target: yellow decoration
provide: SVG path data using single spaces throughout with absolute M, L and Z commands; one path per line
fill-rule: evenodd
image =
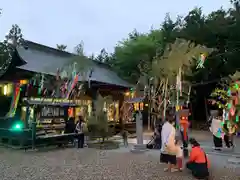
M 125 95 L 125 96 L 129 96 L 130 94 L 130 92 L 126 92 Z
M 20 84 L 23 85 L 27 84 L 28 82 L 28 80 L 20 80 Z
M 180 110 L 180 106 L 177 105 L 176 107 L 176 111 L 179 111 Z

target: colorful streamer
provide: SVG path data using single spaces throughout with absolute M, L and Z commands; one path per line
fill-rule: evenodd
M 20 85 L 18 82 L 15 86 L 15 92 L 13 93 L 12 100 L 9 113 L 8 114 L 9 117 L 14 117 L 14 116 L 16 112 L 17 106 L 19 101 L 20 93 Z
M 203 54 L 201 54 L 199 58 L 198 63 L 196 68 L 199 69 L 200 68 L 204 68 L 204 64 L 206 59 L 206 56 Z
M 72 82 L 69 90 L 66 97 L 68 99 L 72 91 L 76 85 L 78 81 L 78 76 L 79 78 L 78 73 L 74 78 L 74 80 Z
M 40 96 L 43 90 L 44 83 L 44 79 L 45 77 L 43 73 L 41 76 L 40 86 L 38 90 L 38 93 Z

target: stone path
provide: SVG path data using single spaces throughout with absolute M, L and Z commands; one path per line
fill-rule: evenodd
M 143 154 L 133 154 L 129 152 L 129 148 L 121 148 L 117 150 L 103 151 L 85 148 L 83 149 L 77 149 L 74 148 L 70 149 L 53 150 L 48 152 L 31 152 L 15 151 L 7 149 L 0 149 L 0 172 L 1 180 L 105 180 L 161 180 L 191 180 L 192 178 L 188 172 L 178 173 L 169 173 L 163 172 L 164 165 L 159 164 L 159 151 L 149 151 Z M 240 168 L 224 167 L 223 159 L 222 158 L 216 163 L 212 163 L 213 168 L 212 173 L 214 177 L 213 179 L 219 180 L 223 179 L 236 180 L 240 177 Z M 212 157 L 210 157 L 212 161 Z
M 191 131 L 190 133 L 190 137 L 194 137 L 197 141 L 198 140 L 201 145 L 202 148 L 205 149 L 206 152 L 210 154 L 227 156 L 240 157 L 240 137 L 235 137 L 234 141 L 235 141 L 236 146 L 233 150 L 231 149 L 225 148 L 224 147 L 222 152 L 217 152 L 213 150 L 213 138 L 211 132 L 207 131 Z M 149 142 L 153 134 L 154 133 L 144 133 L 144 142 L 142 143 L 146 144 Z M 129 143 L 132 144 L 136 144 L 137 141 L 136 138 L 129 138 Z M 121 138 L 118 138 L 117 141 L 122 141 Z

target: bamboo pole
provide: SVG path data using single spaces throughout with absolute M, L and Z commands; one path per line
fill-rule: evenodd
M 179 102 L 180 88 L 180 74 L 179 76 L 180 72 L 180 68 L 179 67 L 179 72 L 176 78 L 176 101 L 175 105 L 176 115 L 176 127 L 178 131 L 180 126 L 179 113 Z
M 165 83 L 164 94 L 165 92 L 164 97 L 164 105 L 163 118 L 164 122 L 166 120 L 166 116 L 167 102 L 167 98 L 168 84 L 168 78 L 167 78 Z

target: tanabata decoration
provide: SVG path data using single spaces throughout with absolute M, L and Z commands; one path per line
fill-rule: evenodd
M 60 81 L 60 71 L 58 67 L 56 77 L 57 82 L 59 79 Z
M 72 80 L 71 83 L 68 84 L 67 91 L 66 99 L 68 99 L 70 96 L 74 88 L 77 84 L 78 83 L 79 75 L 77 72 L 76 65 L 77 67 L 77 63 L 75 62 L 73 66 L 73 71 L 71 75 L 72 76 Z
M 15 113 L 16 113 L 16 109 L 19 101 L 20 93 L 20 85 L 21 87 L 20 83 L 16 83 L 15 86 L 15 91 L 12 96 L 12 99 L 10 109 L 7 116 L 10 117 L 14 117 Z
M 204 68 L 204 64 L 206 59 L 206 55 L 205 54 L 201 54 L 199 58 L 198 63 L 196 68 L 199 69 L 200 68 Z
M 66 98 L 67 99 L 68 99 L 72 91 L 76 85 L 78 81 L 78 76 L 79 78 L 78 73 L 74 78 L 71 84 L 69 90 L 68 88 L 68 92 Z
M 40 96 L 43 90 L 44 84 L 44 78 L 45 78 L 44 74 L 41 74 L 41 78 L 40 85 L 38 89 L 38 93 Z

